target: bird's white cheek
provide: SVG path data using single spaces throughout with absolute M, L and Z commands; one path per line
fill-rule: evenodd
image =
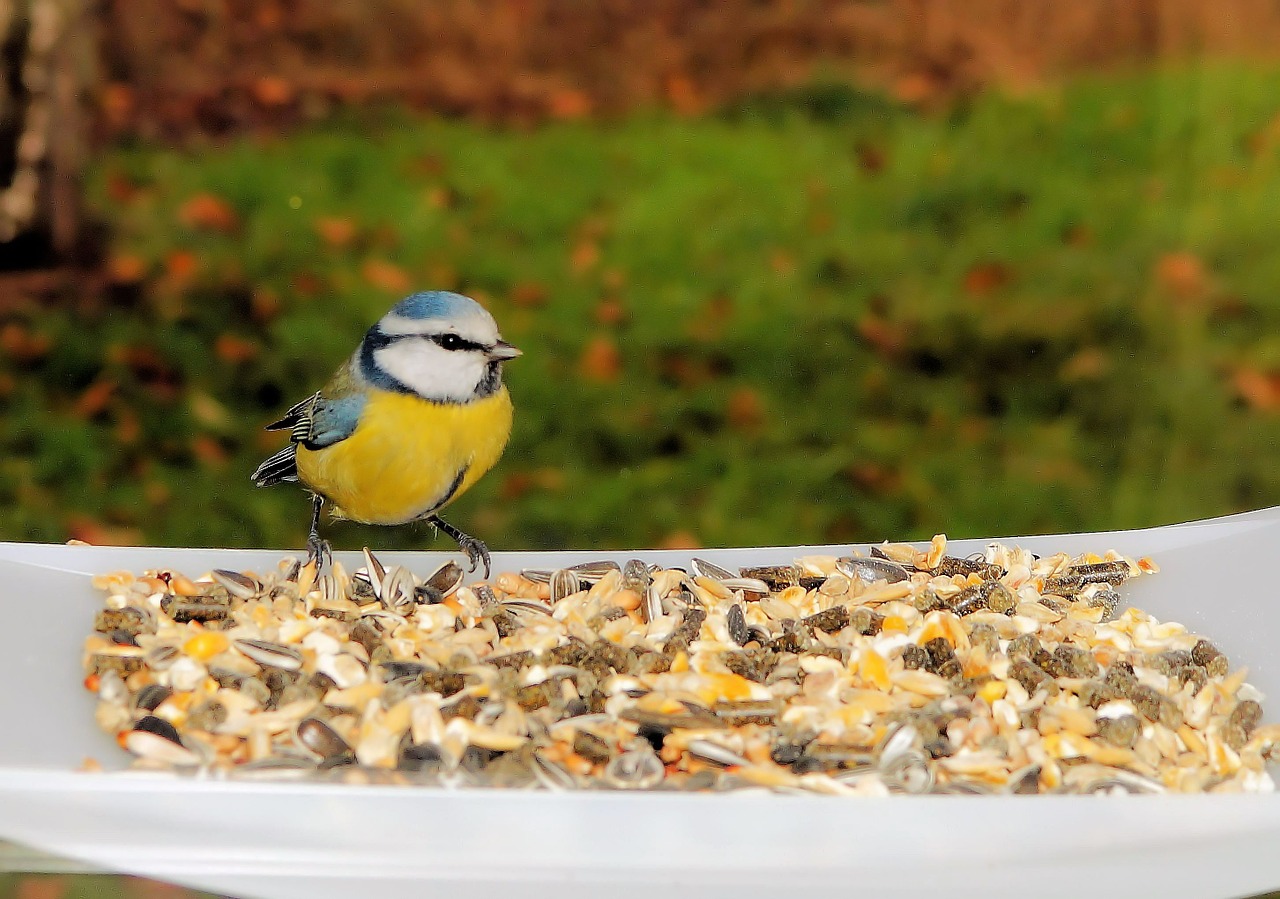
M 418 394 L 429 399 L 462 402 L 472 397 L 483 373 L 483 361 L 476 354 L 447 351 L 433 344 L 421 341 L 399 341 L 375 352 L 375 360 L 379 368 Z

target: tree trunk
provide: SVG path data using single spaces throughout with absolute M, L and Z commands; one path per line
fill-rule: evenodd
M 0 48 L 3 58 L 0 74 L 0 269 L 19 270 L 47 266 L 67 259 L 76 249 L 82 234 L 81 180 L 88 137 L 87 90 L 96 68 L 86 0 L 0 0 Z

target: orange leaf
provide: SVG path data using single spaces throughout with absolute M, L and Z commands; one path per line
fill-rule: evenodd
M 105 124 L 109 130 L 119 130 L 127 126 L 136 109 L 136 95 L 129 85 L 117 81 L 104 86 L 98 95 L 99 105 Z
M 730 425 L 741 431 L 751 431 L 756 429 L 764 422 L 765 410 L 763 401 L 759 393 L 751 387 L 743 386 L 734 391 L 729 398 L 727 406 L 727 417 Z
M 1064 381 L 1073 382 L 1087 380 L 1095 380 L 1104 376 L 1110 368 L 1110 358 L 1104 351 L 1096 347 L 1085 347 L 1064 362 L 1060 371 L 1060 376 Z
M 1065 245 L 1076 247 L 1086 247 L 1091 245 L 1093 241 L 1093 232 L 1085 225 L 1079 224 L 1075 224 L 1065 228 L 1061 237 Z
M 291 278 L 291 285 L 296 292 L 305 297 L 313 297 L 319 294 L 325 287 L 325 282 L 318 274 L 308 271 L 300 271 L 294 273 Z
M 664 378 L 669 378 L 685 388 L 693 388 L 705 383 L 713 377 L 712 373 L 708 365 L 702 360 L 694 358 L 683 352 L 673 352 L 666 355 L 662 362 L 662 371 Z
M 865 461 L 854 464 L 847 469 L 847 474 L 850 480 L 856 485 L 867 492 L 875 494 L 890 494 L 896 492 L 901 486 L 901 478 L 896 470 L 872 461 Z
M 657 549 L 685 550 L 698 549 L 702 547 L 702 543 L 692 532 L 685 530 L 678 530 L 668 534 L 659 541 Z
M 426 200 L 429 206 L 435 209 L 442 210 L 452 208 L 455 202 L 456 198 L 452 191 L 448 187 L 436 186 L 429 189 L 426 194 Z
M 69 891 L 69 883 L 66 877 L 19 877 L 12 893 L 13 899 L 65 899 Z
M 554 491 L 563 490 L 566 485 L 566 478 L 564 473 L 560 468 L 545 466 L 532 471 L 531 475 L 534 485 L 543 490 Z
M 984 296 L 1008 284 L 1012 278 L 1012 274 L 1008 267 L 998 262 L 989 262 L 976 265 L 969 269 L 964 278 L 963 283 L 964 290 L 972 296 Z
M 315 229 L 319 235 L 331 248 L 342 248 L 350 245 L 356 236 L 357 230 L 355 222 L 349 218 L 341 217 L 320 217 L 314 224 Z
M 199 260 L 194 252 L 184 249 L 176 249 L 168 254 L 166 258 L 166 268 L 171 278 L 180 284 L 187 284 L 193 279 L 199 268 Z
M 110 171 L 107 176 L 105 186 L 108 197 L 115 203 L 123 205 L 130 203 L 136 196 L 139 191 L 138 185 L 132 180 L 119 171 Z
M 141 422 L 136 413 L 130 408 L 122 406 L 116 412 L 115 441 L 122 446 L 130 446 L 136 443 L 141 436 Z
M 247 362 L 256 358 L 260 352 L 257 343 L 229 334 L 221 334 L 216 338 L 214 349 L 217 356 L 223 361 L 234 364 Z
M 780 249 L 776 249 L 770 253 L 769 261 L 770 267 L 776 274 L 785 275 L 793 273 L 796 267 L 794 256 L 786 250 Z
M 1155 274 L 1157 282 L 1163 287 L 1182 299 L 1194 299 L 1203 295 L 1208 287 L 1208 276 L 1202 261 L 1190 252 L 1174 252 L 1161 257 L 1156 263 Z
M 824 234 L 830 231 L 835 223 L 835 217 L 829 210 L 816 210 L 810 214 L 806 222 L 806 226 L 810 234 Z
M 601 383 L 611 383 L 617 380 L 621 372 L 621 355 L 615 343 L 608 337 L 598 336 L 587 345 L 581 358 L 579 367 L 582 375 L 586 380 Z
M 0 350 L 19 363 L 28 363 L 38 361 L 47 355 L 52 343 L 51 338 L 47 335 L 30 331 L 23 324 L 11 322 L 0 329 Z
M 204 466 L 210 468 L 222 468 L 228 461 L 228 453 L 218 441 L 207 435 L 195 435 L 191 440 L 191 447 L 194 457 Z
M 668 99 L 672 106 L 679 114 L 692 116 L 700 114 L 706 107 L 706 102 L 692 79 L 682 73 L 675 73 L 667 77 L 665 86 Z
M 593 316 L 599 324 L 610 326 L 619 325 L 627 319 L 627 310 L 620 300 L 615 298 L 604 298 L 596 305 Z
M 66 531 L 70 539 L 82 541 L 91 545 L 108 546 L 122 546 L 139 545 L 142 541 L 142 534 L 137 528 L 113 526 L 100 522 L 89 516 L 80 514 L 73 514 L 66 520 Z
M 893 94 L 899 101 L 909 105 L 918 105 L 927 103 L 937 97 L 941 91 L 942 85 L 938 79 L 926 73 L 916 72 L 901 77 L 893 86 Z
M 169 485 L 162 481 L 152 480 L 143 485 L 143 496 L 150 505 L 157 507 L 165 505 L 171 501 L 173 492 Z
M 362 265 L 361 272 L 366 281 L 376 288 L 391 293 L 401 294 L 409 291 L 411 280 L 407 272 L 398 266 L 385 260 L 375 259 L 369 259 Z
M 586 92 L 572 88 L 562 88 L 552 92 L 549 97 L 548 110 L 552 118 L 568 120 L 583 118 L 592 112 L 592 99 Z
M 584 240 L 577 244 L 570 253 L 570 268 L 576 274 L 582 274 L 591 268 L 599 261 L 600 255 L 599 248 L 596 243 L 590 240 Z
M 281 27 L 285 21 L 285 13 L 280 3 L 269 0 L 259 0 L 254 6 L 253 17 L 258 28 L 264 31 L 272 31 Z
M 277 108 L 288 105 L 295 99 L 296 93 L 292 85 L 282 77 L 266 75 L 257 79 L 250 85 L 249 92 L 255 101 L 262 106 L 269 108 Z
M 859 142 L 855 148 L 855 154 L 859 165 L 862 169 L 870 174 L 877 174 L 883 170 L 888 160 L 883 149 L 873 144 L 865 142 Z
M 500 495 L 505 499 L 517 499 L 534 490 L 553 492 L 563 490 L 566 484 L 565 474 L 559 469 L 552 467 L 542 467 L 537 469 L 512 472 L 505 478 L 500 489 Z
M 239 225 L 239 219 L 234 210 L 227 201 L 213 194 L 205 192 L 194 195 L 181 206 L 178 213 L 180 221 L 188 226 L 198 230 L 208 230 L 229 233 L 235 231 Z
M 106 355 L 109 361 L 127 366 L 141 380 L 149 380 L 169 375 L 169 366 L 162 356 L 152 347 L 143 344 L 123 345 L 118 344 L 109 348 Z
M 520 499 L 533 487 L 533 479 L 527 472 L 517 471 L 506 474 L 499 489 L 499 495 L 503 500 L 512 501 Z
M 1280 371 L 1265 372 L 1243 366 L 1235 372 L 1232 379 L 1233 387 L 1249 407 L 1262 411 L 1274 411 L 1280 408 Z
M 89 419 L 98 415 L 106 409 L 117 387 L 116 381 L 109 379 L 102 379 L 90 385 L 79 397 L 73 409 L 73 415 L 83 419 Z
M 108 259 L 106 268 L 108 280 L 112 283 L 118 285 L 130 285 L 139 283 L 144 279 L 146 272 L 146 264 L 139 256 L 129 254 L 113 255 Z
M 544 285 L 534 282 L 522 282 L 515 285 L 512 289 L 510 297 L 513 304 L 526 308 L 535 308 L 545 305 L 549 297 L 549 291 Z
M 859 321 L 857 326 L 859 334 L 869 344 L 883 355 L 893 355 L 899 352 L 905 344 L 905 337 L 900 327 L 875 314 L 868 314 Z
M 427 154 L 413 161 L 409 166 L 412 172 L 430 177 L 438 177 L 444 174 L 447 166 L 443 158 L 435 154 Z
M 259 286 L 253 289 L 251 297 L 251 309 L 254 320 L 260 323 L 266 323 L 276 318 L 282 310 L 282 305 L 278 294 L 271 288 Z

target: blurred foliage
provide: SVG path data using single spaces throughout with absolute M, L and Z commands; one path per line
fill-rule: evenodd
M 7 899 L 199 899 L 214 896 L 163 882 L 135 876 L 98 874 L 82 874 L 26 875 L 0 874 L 0 897 Z
M 18 539 L 301 547 L 309 506 L 298 488 L 254 489 L 248 473 L 284 440 L 260 428 L 322 383 L 390 304 L 412 289 L 452 288 L 477 296 L 526 355 L 506 367 L 518 417 L 505 460 L 451 511 L 455 522 L 499 549 L 808 543 L 1116 528 L 1159 524 L 1280 502 L 1280 97 L 1274 68 L 1217 67 L 1082 79 L 1017 97 L 989 93 L 939 115 L 835 84 L 753 99 L 710 117 L 637 116 L 609 125 L 572 121 L 516 131 L 389 113 L 338 120 L 294 136 L 184 152 L 143 146 L 116 148 L 97 161 L 90 200 L 114 233 L 105 290 L 64 308 L 26 308 L 0 328 L 0 537 Z M 341 523 L 325 530 L 336 546 L 448 547 L 421 527 L 379 531 Z
M 1280 41 L 1280 7 L 1266 0 L 1078 0 L 1067 3 L 952 0 L 590 0 L 362 0 L 358 3 L 315 0 L 99 0 L 90 5 L 98 32 L 104 87 L 98 123 L 104 134 L 187 137 L 194 133 L 225 134 L 254 129 L 276 132 L 284 125 L 323 118 L 336 108 L 382 100 L 489 122 L 520 123 L 605 116 L 658 106 L 686 114 L 701 113 L 763 89 L 805 83 L 819 73 L 843 73 L 884 86 L 903 99 L 940 107 L 992 85 L 1021 85 L 1078 71 L 1218 55 L 1276 60 Z

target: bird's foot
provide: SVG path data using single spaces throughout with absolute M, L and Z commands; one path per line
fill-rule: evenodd
M 486 544 L 482 541 L 469 535 L 437 516 L 433 515 L 428 519 L 429 523 L 436 527 L 458 543 L 461 550 L 468 556 L 470 563 L 470 571 L 476 571 L 478 566 L 483 566 L 483 576 L 486 580 L 490 576 L 491 566 L 490 555 Z
M 326 559 L 332 563 L 332 552 L 329 543 L 319 536 L 319 527 L 321 511 L 325 499 L 318 492 L 312 496 L 313 507 L 307 544 L 308 552 L 307 564 L 310 565 L 314 562 L 317 576 L 324 567 Z
M 319 537 L 318 534 L 313 533 L 308 537 L 307 546 L 308 553 L 307 560 L 308 565 L 315 563 L 318 573 L 327 562 L 332 563 L 332 551 L 329 542 Z
M 468 557 L 470 562 L 469 570 L 474 572 L 479 565 L 483 565 L 483 578 L 488 579 L 490 575 L 491 565 L 490 555 L 486 544 L 478 539 L 464 534 L 457 540 L 461 549 Z

